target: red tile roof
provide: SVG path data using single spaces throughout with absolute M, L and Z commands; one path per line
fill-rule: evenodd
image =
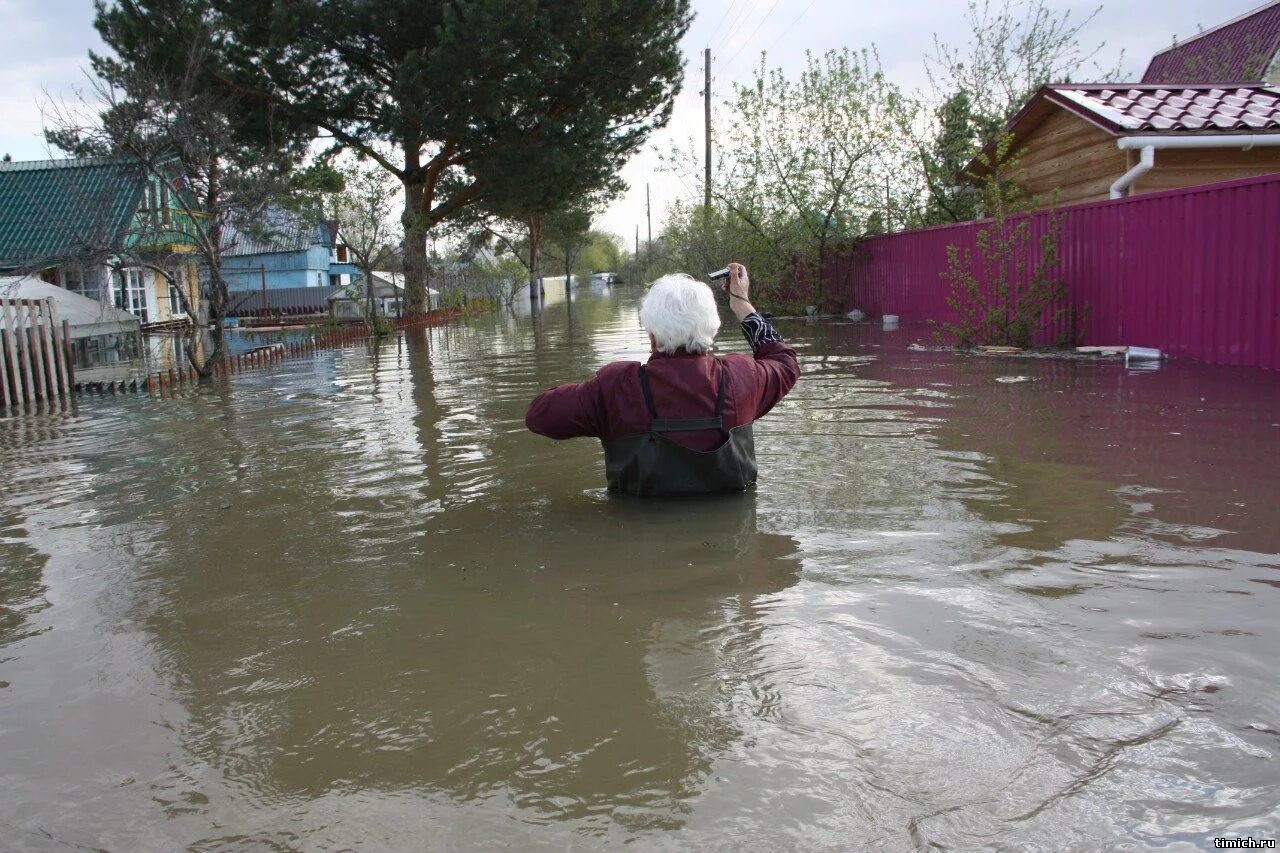
M 1170 47 L 1156 54 L 1150 62 L 1142 79 L 1142 83 L 1199 84 L 1232 81 L 1262 82 L 1271 63 L 1275 62 L 1280 51 L 1280 0 L 1276 0 Z
M 1280 85 L 1236 85 L 1232 84 L 1181 86 L 1098 84 L 1086 85 L 1059 84 L 1044 87 L 1031 102 L 1041 96 L 1084 117 L 1114 134 L 1153 133 L 1203 134 L 1222 133 L 1280 133 Z M 1009 127 L 1017 123 L 1019 117 L 1015 117 Z
M 1242 85 L 1236 84 L 1173 86 L 1138 84 L 1055 84 L 1041 87 L 1005 125 L 1005 132 L 1012 136 L 1016 145 L 1058 109 L 1065 109 L 1115 136 L 1156 135 L 1206 136 L 1232 134 L 1280 134 L 1280 85 Z M 991 140 L 967 168 L 972 175 L 983 175 L 997 150 L 998 140 Z

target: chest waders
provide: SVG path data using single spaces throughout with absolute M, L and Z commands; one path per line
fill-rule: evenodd
M 696 419 L 663 419 L 657 415 L 644 365 L 639 367 L 639 378 L 651 420 L 650 431 L 603 440 L 609 492 L 647 497 L 707 495 L 745 490 L 756 482 L 757 472 L 751 423 L 728 429 L 724 426 L 723 413 L 727 376 L 725 365 L 717 359 L 721 369 L 715 417 Z M 702 451 L 691 449 L 668 437 L 665 433 L 718 429 L 726 438 L 716 450 Z

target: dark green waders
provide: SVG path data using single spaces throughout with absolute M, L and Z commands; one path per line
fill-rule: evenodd
M 714 417 L 699 419 L 662 419 L 657 415 L 644 366 L 640 366 L 639 378 L 651 419 L 650 431 L 602 440 L 605 451 L 606 471 L 609 492 L 641 497 L 695 496 L 744 491 L 756 482 L 757 474 L 752 427 L 750 423 L 731 429 L 725 429 L 723 417 L 727 370 L 720 362 L 721 374 Z M 719 429 L 726 438 L 716 450 L 700 451 L 689 448 L 667 437 L 664 433 Z

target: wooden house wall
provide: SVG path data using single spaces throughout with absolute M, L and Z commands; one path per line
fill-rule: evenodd
M 1065 110 L 1057 108 L 1021 140 L 1017 162 L 1018 178 L 1038 201 L 1047 204 L 1057 189 L 1057 204 L 1068 204 L 1108 199 L 1111 184 L 1138 162 L 1138 152 L 1117 149 L 1115 136 Z M 1190 187 L 1280 172 L 1280 148 L 1247 149 L 1156 150 L 1155 167 L 1133 185 L 1130 195 Z
M 1047 203 L 1056 189 L 1058 204 L 1069 204 L 1108 198 L 1110 185 L 1127 169 L 1125 153 L 1116 147 L 1115 138 L 1105 131 L 1064 110 L 1055 109 L 1041 124 L 1023 138 L 1019 151 L 1017 165 L 1019 179 L 1037 199 Z
M 1280 148 L 1257 148 L 1249 150 L 1233 149 L 1159 150 L 1155 151 L 1155 167 L 1136 182 L 1132 195 L 1227 181 L 1280 172 Z M 1130 162 L 1137 164 L 1138 151 L 1130 152 Z

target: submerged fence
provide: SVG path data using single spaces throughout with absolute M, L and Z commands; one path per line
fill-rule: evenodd
M 70 350 L 70 330 L 66 321 L 58 326 L 52 300 L 0 300 L 0 407 L 38 404 L 55 398 L 67 399 L 74 394 L 118 394 L 139 391 L 166 397 L 187 386 L 194 387 L 203 381 L 192 365 L 171 368 L 102 381 L 77 382 Z M 242 353 L 228 353 L 208 369 L 212 379 L 223 380 L 240 373 L 274 365 L 285 358 L 310 355 L 318 351 L 352 346 L 377 338 L 372 325 L 356 321 L 297 340 L 267 344 Z M 412 331 L 443 325 L 463 315 L 461 309 L 442 309 L 395 320 L 397 330 Z
M 53 300 L 0 298 L 0 407 L 26 405 L 69 397 L 74 387 L 74 364 L 70 356 L 70 331 L 66 321 L 58 322 Z
M 1154 346 L 1172 355 L 1215 363 L 1280 369 L 1280 177 L 1280 173 L 1243 180 L 1060 208 L 1059 273 L 1065 282 L 1073 310 L 1084 315 L 1085 343 Z M 947 301 L 947 246 L 973 249 L 984 223 L 976 222 L 904 232 L 867 239 L 853 256 L 834 265 L 828 280 L 841 291 L 846 308 L 858 307 L 872 315 L 897 314 L 904 320 L 955 320 Z M 1032 215 L 1032 237 L 1043 234 L 1048 214 Z

